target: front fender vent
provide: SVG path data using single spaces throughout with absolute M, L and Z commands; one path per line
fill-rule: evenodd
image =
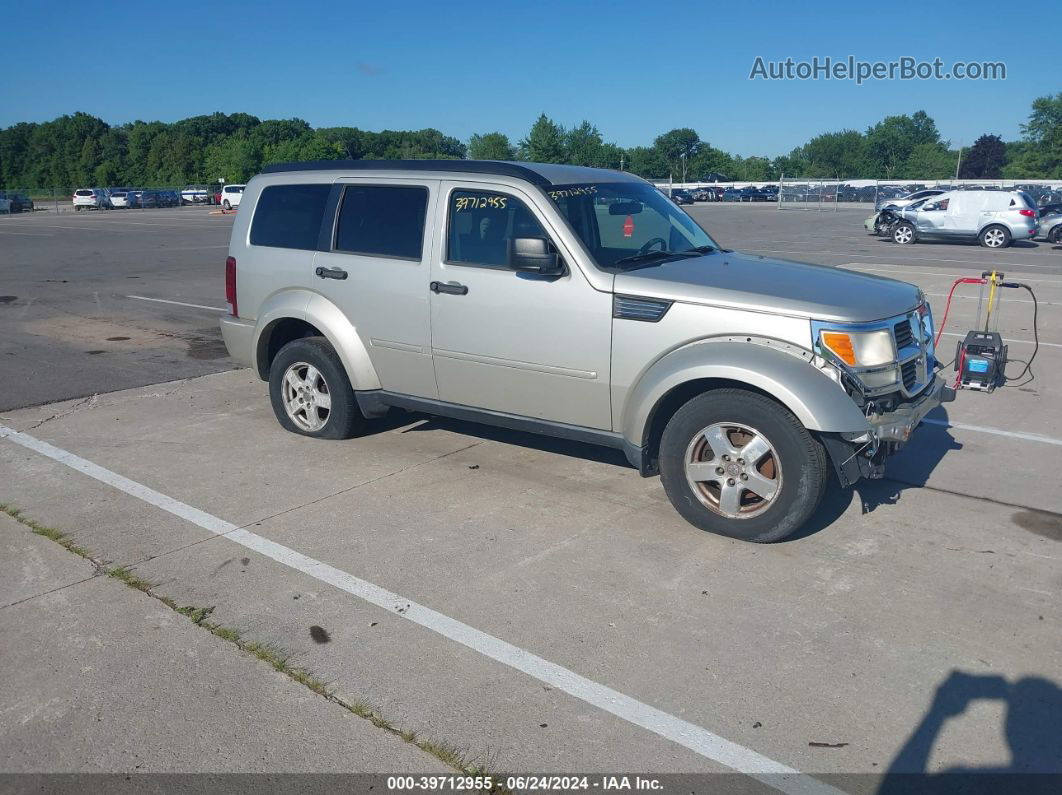
M 613 317 L 619 319 L 625 319 L 649 322 L 658 322 L 665 314 L 670 307 L 672 302 L 664 300 L 619 295 L 615 295 L 613 305 Z

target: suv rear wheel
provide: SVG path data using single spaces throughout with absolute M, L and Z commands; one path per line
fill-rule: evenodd
M 788 410 L 765 396 L 739 389 L 721 389 L 707 392 L 689 401 L 676 412 L 664 430 L 660 447 L 660 467 L 663 486 L 672 504 L 686 520 L 703 530 L 758 543 L 779 541 L 799 529 L 815 511 L 825 491 L 828 474 L 825 449 Z
M 357 405 L 353 390 L 341 361 L 332 346 L 322 337 L 307 337 L 287 343 L 277 354 L 270 365 L 269 386 L 271 403 L 276 417 L 282 426 L 292 432 L 317 438 L 344 439 L 356 435 L 364 426 L 364 418 Z

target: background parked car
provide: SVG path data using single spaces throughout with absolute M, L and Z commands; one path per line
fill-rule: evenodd
M 876 206 L 878 210 L 888 207 L 900 208 L 908 206 L 923 199 L 943 194 L 946 191 L 939 189 L 928 189 L 919 191 L 900 197 L 895 197 L 887 199 L 880 199 Z
M 245 185 L 241 184 L 224 185 L 221 191 L 221 204 L 224 209 L 228 210 L 239 206 Z
M 0 196 L 0 214 L 9 214 L 11 211 L 11 201 L 7 198 L 3 196 Z
M 34 203 L 26 194 L 15 192 L 0 191 L 0 197 L 9 200 L 9 212 L 13 213 L 26 212 L 30 212 L 34 210 Z
M 109 197 L 105 190 L 97 188 L 90 189 L 76 189 L 73 195 L 72 202 L 75 210 L 80 211 L 83 209 L 111 209 L 112 205 Z
M 688 204 L 693 204 L 694 200 L 690 192 L 684 189 L 673 189 L 671 192 L 671 198 L 674 203 L 679 205 Z
M 742 195 L 739 189 L 731 187 L 724 190 L 720 200 L 723 201 L 740 201 Z
M 114 208 L 120 208 L 124 209 L 129 207 L 128 191 L 125 189 L 112 189 L 109 193 L 111 203 Z
M 195 186 L 189 186 L 181 191 L 181 200 L 183 204 L 198 204 L 207 203 L 209 199 L 209 193 L 205 187 Z
M 899 216 L 898 222 L 892 227 L 891 234 L 893 241 L 899 244 L 908 244 L 923 240 L 977 241 L 986 248 L 1001 248 L 1009 246 L 1013 240 L 1030 240 L 1040 232 L 1040 220 L 1035 204 L 1029 195 L 1019 191 L 1007 192 L 996 190 L 956 190 L 929 197 L 902 208 L 890 210 Z

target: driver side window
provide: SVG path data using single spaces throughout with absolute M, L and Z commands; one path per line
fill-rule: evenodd
M 515 197 L 497 192 L 457 190 L 450 194 L 448 217 L 447 262 L 460 265 L 499 268 L 508 268 L 509 241 L 514 238 L 539 238 L 548 239 L 548 235 L 525 204 Z

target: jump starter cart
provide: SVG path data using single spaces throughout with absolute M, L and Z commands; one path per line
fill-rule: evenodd
M 989 286 L 984 330 L 972 330 L 956 345 L 955 368 L 957 374 L 956 387 L 990 392 L 1005 383 L 1006 377 L 1004 373 L 1008 354 L 1008 349 L 997 329 L 1000 288 L 1015 286 L 1004 282 L 1004 274 L 994 271 L 982 273 L 976 325 L 980 327 L 985 284 Z

